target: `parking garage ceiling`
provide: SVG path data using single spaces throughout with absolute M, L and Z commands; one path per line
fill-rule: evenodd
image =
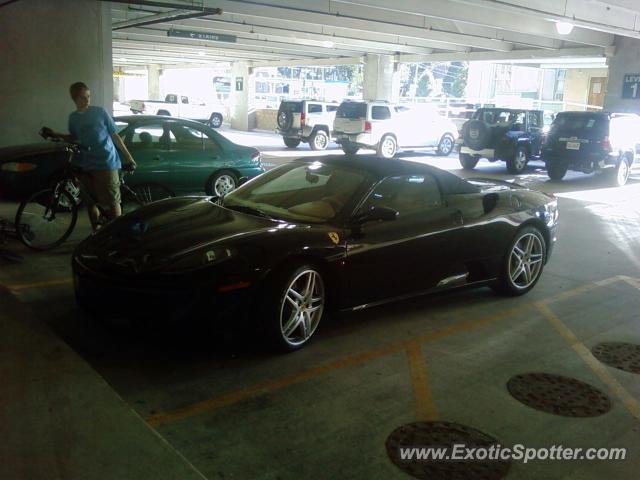
M 615 35 L 640 38 L 640 2 L 635 0 L 423 0 L 272 0 L 128 1 L 112 1 L 114 66 L 159 64 L 165 66 L 208 65 L 247 59 L 257 66 L 357 63 L 368 53 L 395 55 L 400 62 L 486 60 L 519 60 L 566 57 L 601 58 L 612 53 Z M 567 22 L 574 26 L 570 33 L 559 34 L 557 22 Z

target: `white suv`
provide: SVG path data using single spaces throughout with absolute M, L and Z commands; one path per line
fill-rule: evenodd
M 308 142 L 312 150 L 324 150 L 328 147 L 331 136 L 331 130 L 338 107 L 338 103 L 330 103 L 308 100 L 301 100 L 293 101 L 281 101 L 277 116 L 277 128 L 276 132 L 282 135 L 285 145 L 289 148 L 296 148 L 301 141 Z
M 345 153 L 354 154 L 361 148 L 375 149 L 379 157 L 392 158 L 399 149 L 434 148 L 439 155 L 447 156 L 451 153 L 458 130 L 452 121 L 438 114 L 437 110 L 429 105 L 406 106 L 380 101 L 345 101 L 338 108 L 333 129 L 336 142 L 340 144 Z

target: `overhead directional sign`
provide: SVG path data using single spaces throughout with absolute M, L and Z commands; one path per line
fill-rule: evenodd
M 624 77 L 622 96 L 622 98 L 627 99 L 640 99 L 640 73 L 635 74 L 625 74 Z
M 172 28 L 167 31 L 167 36 L 174 37 L 188 38 L 196 40 L 205 40 L 210 41 L 229 42 L 234 43 L 237 41 L 237 37 L 233 35 L 220 34 L 214 33 L 209 33 L 194 31 L 175 29 Z

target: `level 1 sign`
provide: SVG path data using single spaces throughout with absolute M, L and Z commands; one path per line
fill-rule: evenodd
M 622 96 L 622 98 L 627 99 L 640 99 L 640 72 L 635 74 L 625 74 L 624 77 Z
M 196 40 L 203 40 L 214 41 L 227 42 L 236 43 L 237 37 L 233 35 L 228 35 L 222 34 L 201 32 L 176 29 L 171 28 L 167 32 L 167 36 L 174 37 L 188 38 Z

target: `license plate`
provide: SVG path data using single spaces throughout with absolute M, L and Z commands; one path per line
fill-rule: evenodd
M 566 145 L 566 149 L 575 150 L 579 150 L 580 148 L 580 142 L 567 142 Z

